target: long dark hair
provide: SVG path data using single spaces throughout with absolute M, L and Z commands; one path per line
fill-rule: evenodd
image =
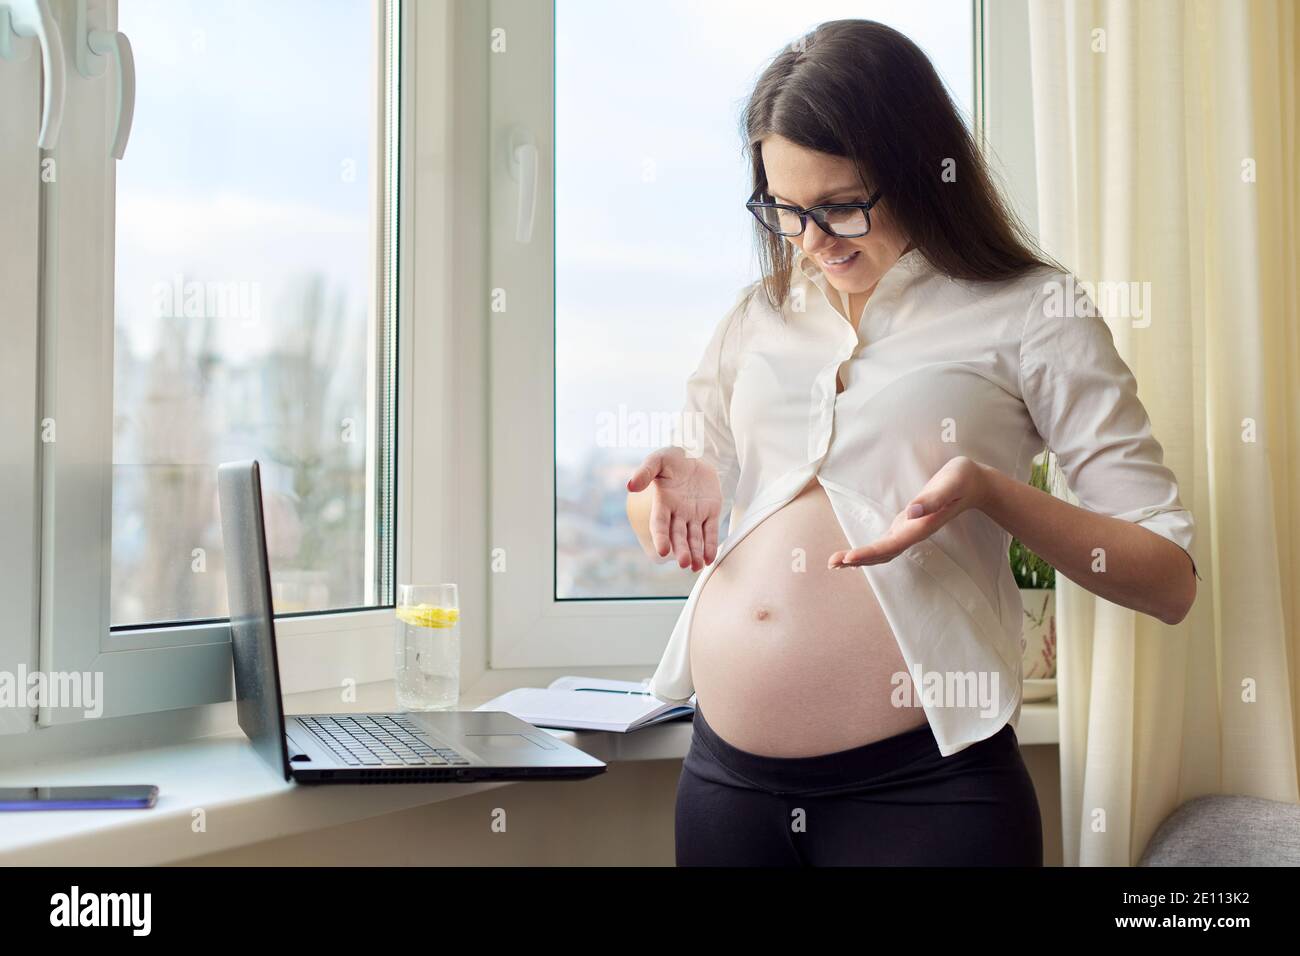
M 933 65 L 922 50 L 903 34 L 874 20 L 846 19 L 825 22 L 778 54 L 760 76 L 743 114 L 743 130 L 755 188 L 768 191 L 760 140 L 775 133 L 803 147 L 853 160 L 868 194 L 882 189 L 882 203 L 901 231 L 938 271 L 955 279 L 998 280 L 1019 277 L 1038 267 L 1062 268 L 1041 251 L 999 191 L 975 141 Z M 787 241 L 753 222 L 768 300 L 778 312 L 788 295 L 794 256 Z

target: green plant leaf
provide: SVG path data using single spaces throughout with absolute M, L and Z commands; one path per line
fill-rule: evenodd
M 1009 550 L 1009 561 L 1018 587 L 1029 589 L 1052 589 L 1055 584 L 1055 569 L 1043 559 L 1027 548 L 1017 539 L 1012 537 Z M 1051 486 L 1050 462 L 1053 456 L 1045 452 L 1041 461 L 1036 461 L 1031 468 L 1030 485 L 1048 493 Z

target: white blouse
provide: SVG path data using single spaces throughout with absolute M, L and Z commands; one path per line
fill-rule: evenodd
M 688 383 L 681 446 L 710 462 L 718 471 L 731 520 L 714 562 L 699 573 L 648 689 L 664 700 L 686 701 L 694 694 L 688 641 L 694 607 L 712 572 L 751 530 L 794 498 L 816 474 L 851 547 L 873 542 L 946 461 L 961 454 L 1028 482 L 1033 459 L 1045 445 L 1054 451 L 1070 488 L 1088 510 L 1139 523 L 1191 552 L 1194 526 L 1136 393 L 1135 377 L 1116 351 L 1105 319 L 1080 307 L 1052 308 L 1068 275 L 1045 268 L 1006 282 L 980 283 L 950 279 L 935 270 L 918 249 L 906 253 L 880 278 L 855 331 L 829 298 L 840 298 L 813 259 L 796 250 L 791 296 L 780 313 L 770 308 L 759 282 L 746 287 L 718 325 Z M 980 511 L 970 509 L 890 562 L 862 567 L 900 646 L 943 756 L 951 755 L 1019 720 L 1022 691 L 1022 602 L 1007 558 L 1011 535 Z M 927 687 L 948 688 L 939 698 L 927 697 Z M 837 371 L 846 388 L 837 394 Z

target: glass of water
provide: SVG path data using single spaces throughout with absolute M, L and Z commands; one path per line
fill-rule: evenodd
M 396 679 L 397 701 L 400 708 L 409 711 L 455 709 L 459 698 L 460 650 L 458 592 L 456 584 L 399 585 L 396 612 Z

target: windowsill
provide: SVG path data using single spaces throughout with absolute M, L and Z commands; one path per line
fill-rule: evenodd
M 284 782 L 254 752 L 238 730 L 175 745 L 0 772 L 0 786 L 99 784 L 157 784 L 161 793 L 156 807 L 148 810 L 26 812 L 0 813 L 0 865 L 158 865 L 377 816 L 511 785 L 513 781 L 379 786 L 304 786 Z M 609 763 L 683 758 L 690 742 L 691 722 L 680 720 L 628 734 L 553 730 L 547 732 Z M 340 706 L 337 689 L 288 695 L 285 709 L 291 713 L 394 710 L 392 681 L 358 686 L 356 702 Z M 1023 745 L 1057 743 L 1057 708 L 1053 703 L 1024 704 L 1017 734 Z M 488 697 L 462 699 L 462 707 L 475 707 Z

